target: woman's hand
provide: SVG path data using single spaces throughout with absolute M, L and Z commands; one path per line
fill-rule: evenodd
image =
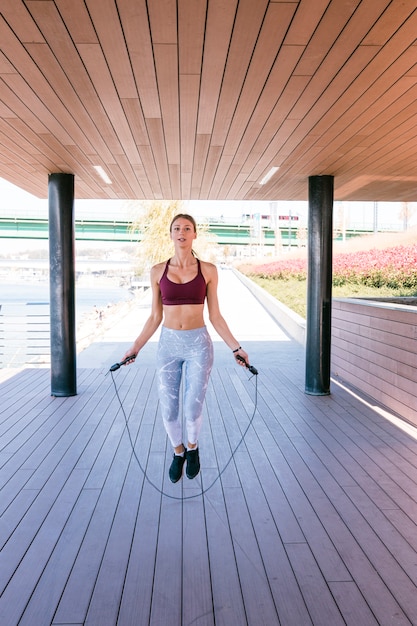
M 135 359 L 137 355 L 138 351 L 136 350 L 135 346 L 132 346 L 124 355 L 122 361 L 123 363 L 124 361 L 124 365 L 128 365 L 132 363 Z
M 249 363 L 249 359 L 248 355 L 245 350 L 244 350 L 240 347 L 237 351 L 233 353 L 233 355 L 238 365 L 245 367 L 250 364 Z M 241 358 L 236 358 L 239 357 Z

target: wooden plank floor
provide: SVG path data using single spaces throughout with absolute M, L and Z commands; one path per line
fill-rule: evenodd
M 202 469 L 199 478 L 172 485 L 167 477 L 171 454 L 158 411 L 154 369 L 134 365 L 113 374 L 129 423 L 128 431 L 110 375 L 99 369 L 79 370 L 77 397 L 53 398 L 49 395 L 50 372 L 44 369 L 26 369 L 0 384 L 0 433 L 0 625 L 5 626 L 89 625 L 94 626 L 169 626 L 352 625 L 356 626 L 417 624 L 417 448 L 413 429 L 407 432 L 334 382 L 331 396 L 315 397 L 304 394 L 304 372 L 298 361 L 283 360 L 279 367 L 262 367 L 256 380 L 238 367 L 214 368 L 207 395 L 204 424 L 200 442 Z M 257 381 L 257 408 L 254 412 Z

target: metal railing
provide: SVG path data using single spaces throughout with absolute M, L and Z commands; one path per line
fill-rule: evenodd
M 49 303 L 39 302 L 24 303 L 8 303 L 0 306 L 0 367 L 45 366 L 50 366 L 50 328 Z

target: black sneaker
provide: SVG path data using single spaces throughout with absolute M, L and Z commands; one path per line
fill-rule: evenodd
M 198 474 L 200 470 L 199 450 L 196 448 L 194 449 L 187 449 L 187 459 L 186 474 L 189 479 L 195 478 Z
M 181 479 L 183 471 L 183 467 L 186 457 L 185 451 L 183 456 L 181 456 L 174 454 L 173 460 L 169 469 L 169 477 L 172 483 L 176 483 Z

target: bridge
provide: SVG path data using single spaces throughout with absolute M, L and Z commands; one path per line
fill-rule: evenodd
M 239 224 L 235 223 L 213 222 L 208 225 L 209 233 L 214 235 L 218 244 L 223 245 L 239 245 L 260 244 L 268 246 L 275 246 L 276 233 L 270 224 L 260 224 L 256 230 L 251 223 Z M 75 219 L 75 239 L 86 241 L 135 242 L 142 240 L 140 231 L 132 231 L 130 222 L 120 220 L 95 220 Z M 48 220 L 44 218 L 0 217 L 0 238 L 37 239 L 48 239 Z M 286 224 L 279 227 L 281 245 L 300 245 L 297 236 L 297 227 L 293 225 L 290 227 Z M 370 233 L 371 231 L 364 229 L 360 230 L 347 230 L 344 235 L 348 238 Z M 335 233 L 335 239 L 342 239 L 342 233 Z

